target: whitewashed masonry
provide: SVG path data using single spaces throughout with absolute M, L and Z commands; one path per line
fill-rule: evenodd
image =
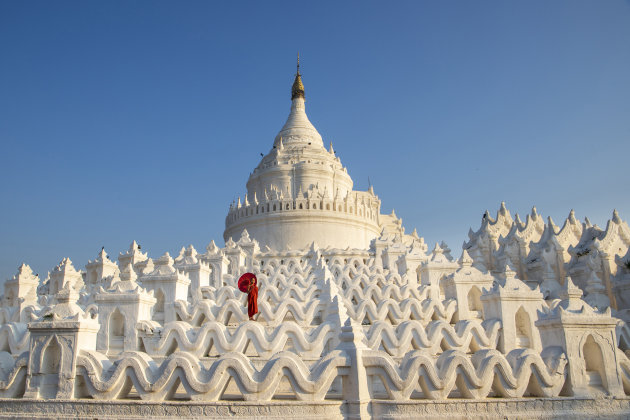
M 42 280 L 24 263 L 5 285 L 0 307 L 0 416 L 23 415 L 30 409 L 72 416 L 65 403 L 82 410 L 96 410 L 99 404 L 122 415 L 156 416 L 170 411 L 168 404 L 181 403 L 173 413 L 211 409 L 216 417 L 240 411 L 243 416 L 326 417 L 368 418 L 417 416 L 421 412 L 442 416 L 453 411 L 463 416 L 536 414 L 541 416 L 566 415 L 597 407 L 597 415 L 622 418 L 629 414 L 630 374 L 630 229 L 615 211 L 605 229 L 577 220 L 572 210 L 561 228 L 532 209 L 525 222 L 511 216 L 503 202 L 495 219 L 487 211 L 477 232 L 471 230 L 457 261 L 445 243 L 436 244 L 431 251 L 415 231 L 406 235 L 397 215 L 380 215 L 380 201 L 373 191 L 353 191 L 352 180 L 331 147 L 328 151 L 304 112 L 304 90 L 299 71 L 293 87 L 291 115 L 270 150 L 249 178 L 245 199 L 232 205 L 227 217 L 224 248 L 212 242 L 200 253 L 190 244 L 174 258 L 167 253 L 152 259 L 135 242 L 114 261 L 102 250 L 79 271 L 67 257 Z M 250 270 L 259 278 L 259 318 L 249 322 L 243 294 L 235 287 L 239 276 Z M 494 408 L 508 400 L 512 411 Z M 462 403 L 462 398 L 479 404 Z

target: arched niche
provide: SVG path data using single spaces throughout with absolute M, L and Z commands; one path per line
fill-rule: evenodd
M 477 286 L 472 286 L 467 295 L 467 299 L 469 312 L 472 317 L 481 319 L 483 316 L 483 306 L 481 300 L 481 296 L 482 294 L 480 290 Z
M 441 299 L 444 299 L 446 294 L 446 283 L 445 285 L 446 280 L 446 276 L 443 275 L 439 280 L 438 283 L 439 293 L 441 297 Z M 399 269 L 398 266 L 397 264 L 397 269 Z
M 164 317 L 165 297 L 162 289 L 158 288 L 155 293 L 156 303 L 154 307 L 154 315 L 153 317 L 155 321 L 162 323 L 164 322 Z
M 592 335 L 589 334 L 582 348 L 582 353 L 584 358 L 586 379 L 589 387 L 605 391 L 608 390 L 604 365 L 603 355 L 599 344 L 595 340 Z
M 530 317 L 522 306 L 518 310 L 515 315 L 516 344 L 516 348 L 533 348 L 532 334 Z
M 123 314 L 117 309 L 109 316 L 108 327 L 108 354 L 116 354 L 122 352 L 124 348 L 125 324 L 125 318 Z
M 42 356 L 40 367 L 40 372 L 41 376 L 39 393 L 42 398 L 47 399 L 53 399 L 57 396 L 59 385 L 59 376 L 62 359 L 62 349 L 56 337 L 53 337 L 44 350 Z

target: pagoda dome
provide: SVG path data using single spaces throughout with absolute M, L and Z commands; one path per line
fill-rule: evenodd
M 320 246 L 342 248 L 348 247 L 366 249 L 379 234 L 380 201 L 373 191 L 354 191 L 352 179 L 332 148 L 326 149 L 322 137 L 307 117 L 305 107 L 305 91 L 298 64 L 298 68 L 291 91 L 292 105 L 287 121 L 276 136 L 272 148 L 261 160 L 250 176 L 247 183 L 247 193 L 243 201 L 239 200 L 231 206 L 226 218 L 225 241 L 230 238 L 237 241 L 245 230 L 263 246 L 267 245 L 277 250 L 301 248 L 315 242 Z

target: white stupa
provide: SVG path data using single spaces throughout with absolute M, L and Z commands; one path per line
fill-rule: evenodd
M 0 301 L 0 418 L 272 418 L 276 419 L 465 418 L 630 418 L 630 227 L 615 211 L 604 229 L 569 214 L 561 228 L 533 210 L 523 221 L 502 204 L 495 218 L 486 212 L 477 231 L 470 231 L 457 260 L 443 241 L 430 250 L 415 230 L 407 236 L 397 215 L 380 215 L 380 201 L 373 191 L 355 191 L 349 174 L 307 118 L 299 65 L 293 86 L 291 112 L 274 145 L 248 179 L 245 199 L 233 204 L 226 219 L 224 248 L 211 241 L 199 252 L 189 244 L 174 258 L 168 253 L 149 255 L 135 241 L 113 261 L 103 249 L 80 269 L 65 257 L 43 280 L 24 263 L 6 283 Z M 246 309 L 247 296 L 236 287 L 240 275 L 253 272 L 259 281 L 258 313 L 252 321 Z
M 292 105 L 288 119 L 275 138 L 272 148 L 250 175 L 244 200 L 232 204 L 226 218 L 225 240 L 238 240 L 244 230 L 263 247 L 267 246 L 277 250 L 302 248 L 314 243 L 336 248 L 368 248 L 372 240 L 378 237 L 386 224 L 391 224 L 391 218 L 380 215 L 380 201 L 371 188 L 367 191 L 354 191 L 352 179 L 336 154 L 331 143 L 327 151 L 321 136 L 305 114 L 305 92 L 298 66 L 291 92 Z

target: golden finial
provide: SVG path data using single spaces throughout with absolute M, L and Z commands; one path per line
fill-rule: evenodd
M 298 51 L 297 60 L 297 73 L 296 73 L 294 82 L 292 88 L 292 94 L 291 98 L 292 100 L 296 98 L 296 97 L 300 97 L 304 98 L 305 96 L 304 87 L 301 79 L 301 75 L 299 69 L 300 66 L 299 61 L 299 53 Z

